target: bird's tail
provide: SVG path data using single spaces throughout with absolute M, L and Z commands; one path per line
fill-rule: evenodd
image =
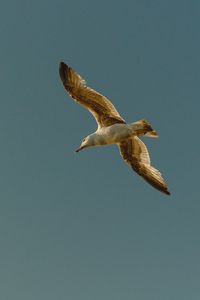
M 132 129 L 134 134 L 139 135 L 145 135 L 145 136 L 154 138 L 158 137 L 158 135 L 157 133 L 146 120 L 142 119 L 143 120 L 140 120 L 136 122 L 130 124 L 131 129 Z

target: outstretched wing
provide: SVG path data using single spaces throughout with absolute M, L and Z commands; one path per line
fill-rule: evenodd
M 121 154 L 123 158 L 132 168 L 134 170 L 147 181 L 147 182 L 160 191 L 166 194 L 170 195 L 170 193 L 167 188 L 167 186 L 163 178 L 162 177 L 161 173 L 150 164 L 150 159 L 148 151 L 144 143 L 137 137 L 132 138 L 124 141 L 118 144 L 120 151 Z
M 61 61 L 59 71 L 61 79 L 65 88 L 71 97 L 73 98 L 80 104 L 90 111 L 95 118 L 99 127 L 106 127 L 112 125 L 116 123 L 126 123 L 121 117 L 117 111 L 112 103 L 104 96 L 92 89 L 86 86 L 86 82 L 82 79 L 80 75 L 76 73 L 73 69 L 66 65 L 66 64 Z

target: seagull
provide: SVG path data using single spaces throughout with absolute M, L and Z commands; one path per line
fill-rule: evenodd
M 121 155 L 125 162 L 139 175 L 151 185 L 158 190 L 168 195 L 170 195 L 166 184 L 160 172 L 152 166 L 147 148 L 143 142 L 138 136 L 158 137 L 156 132 L 147 121 L 143 119 L 133 123 L 127 124 L 123 118 L 120 115 L 114 106 L 106 97 L 87 86 L 85 81 L 81 76 L 65 63 L 61 61 L 59 68 L 60 77 L 67 92 L 73 99 L 88 110 L 94 117 L 98 126 L 96 131 L 83 139 L 80 146 L 76 151 L 77 152 L 88 147 L 99 146 L 113 144 L 117 144 Z

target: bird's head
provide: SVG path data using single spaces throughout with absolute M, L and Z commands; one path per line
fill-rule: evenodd
M 93 145 L 93 140 L 91 135 L 90 135 L 86 137 L 82 140 L 81 144 L 78 149 L 74 150 L 77 152 L 78 152 L 85 148 L 89 147 Z

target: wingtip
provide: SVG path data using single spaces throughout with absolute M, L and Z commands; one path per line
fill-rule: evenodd
M 59 65 L 59 71 L 60 77 L 63 82 L 63 84 L 66 80 L 67 71 L 68 67 L 65 63 L 61 61 Z
M 167 187 L 166 189 L 164 189 L 161 191 L 167 195 L 171 195 L 172 194 L 168 191 Z
M 62 60 L 59 64 L 59 69 L 62 69 L 64 66 L 65 64 Z

